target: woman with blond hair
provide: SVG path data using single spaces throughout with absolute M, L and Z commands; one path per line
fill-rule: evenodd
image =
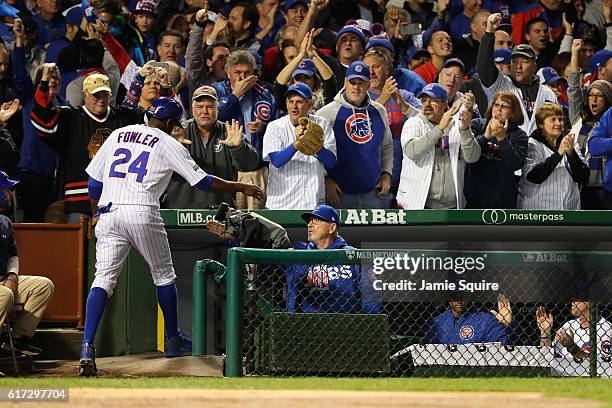
M 583 160 L 575 140 L 575 136 L 565 129 L 563 111 L 560 106 L 546 101 L 535 113 L 537 129 L 530 136 L 526 160 L 522 170 L 522 177 L 519 185 L 518 208 L 527 209 L 542 209 L 575 210 L 580 209 L 580 186 L 586 183 L 589 178 L 589 169 Z
M 465 174 L 464 189 L 466 200 L 466 208 L 498 208 L 507 209 L 516 208 L 519 177 L 514 174 L 523 167 L 527 151 L 528 137 L 524 131 L 519 127 L 524 121 L 520 102 L 514 93 L 507 91 L 502 91 L 496 94 L 484 117 L 472 120 L 471 125 L 472 132 L 481 148 L 481 155 L 479 161 L 467 165 Z

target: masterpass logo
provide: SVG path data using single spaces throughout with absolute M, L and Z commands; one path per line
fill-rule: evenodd
M 487 225 L 498 225 L 505 224 L 509 222 L 533 222 L 537 223 L 558 222 L 564 221 L 564 213 L 536 213 L 528 211 L 524 211 L 518 210 L 508 211 L 501 209 L 487 209 L 482 211 L 481 216 L 482 222 Z
M 505 224 L 508 218 L 507 214 L 505 210 L 495 209 L 487 209 L 482 212 L 481 218 L 483 222 L 488 225 L 497 224 Z

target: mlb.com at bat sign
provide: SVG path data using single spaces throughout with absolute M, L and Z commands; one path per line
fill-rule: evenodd
M 214 220 L 214 212 L 207 211 L 205 212 L 194 210 L 179 210 L 177 213 L 177 221 L 179 226 L 191 226 L 206 225 L 210 221 Z
M 563 224 L 566 220 L 566 213 L 555 211 L 530 211 L 497 209 L 475 210 L 422 210 L 374 209 L 370 210 L 362 209 L 348 209 L 340 211 L 341 220 L 343 225 L 391 225 L 414 224 L 476 224 L 493 225 L 516 224 Z

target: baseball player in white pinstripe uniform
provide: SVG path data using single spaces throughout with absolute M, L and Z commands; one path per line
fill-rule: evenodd
M 159 210 L 159 198 L 167 187 L 174 170 L 192 185 L 203 190 L 239 191 L 263 199 L 264 195 L 258 187 L 241 183 L 230 182 L 208 175 L 195 164 L 188 151 L 175 139 L 169 135 L 175 126 L 180 124 L 183 108 L 172 98 L 158 98 L 148 110 L 149 126 L 133 125 L 114 130 L 86 169 L 89 176 L 89 195 L 96 205 L 98 200 L 103 205 L 97 213 L 102 213 L 96 227 L 96 275 L 87 301 L 85 329 L 80 361 L 80 376 L 91 376 L 96 374 L 94 337 L 108 298 L 112 295 L 120 271 L 131 247 L 135 247 L 144 258 L 149 266 L 157 292 L 158 302 L 164 316 L 166 335 L 164 351 L 166 358 L 191 354 L 191 341 L 178 330 L 177 297 L 174 271 L 167 237 Z
M 281 209 L 304 210 L 316 207 L 325 202 L 325 188 L 324 183 L 325 169 L 333 167 L 336 162 L 336 146 L 334 134 L 330 124 L 324 118 L 308 113 L 312 107 L 312 93 L 308 85 L 304 83 L 298 82 L 289 87 L 286 93 L 288 115 L 268 123 L 263 142 L 263 159 L 272 163 L 269 169 L 266 208 L 273 209 Z M 296 149 L 296 129 L 301 132 L 297 120 L 304 117 L 320 126 L 323 130 L 323 142 L 320 150 L 314 154 L 307 154 Z

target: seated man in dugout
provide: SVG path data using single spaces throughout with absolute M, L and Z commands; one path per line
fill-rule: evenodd
M 17 353 L 33 356 L 40 354 L 42 350 L 32 344 L 32 340 L 36 329 L 50 301 L 54 291 L 53 283 L 48 278 L 40 276 L 27 276 L 19 274 L 19 257 L 12 224 L 9 218 L 4 215 L 0 214 L 0 327 L 5 322 L 15 305 L 21 305 L 16 312 L 16 318 L 11 324 L 14 338 L 14 345 Z M 5 172 L 0 172 L 0 213 L 7 208 L 10 198 L 10 190 L 18 181 L 11 180 Z M 10 350 L 8 339 L 2 339 L 2 350 Z
M 424 343 L 435 344 L 463 344 L 492 342 L 511 343 L 514 329 L 512 310 L 509 300 L 503 295 L 498 295 L 498 311 L 493 310 L 489 312 L 473 310 L 473 306 L 470 302 L 463 300 L 461 294 L 455 294 L 449 301 L 449 308 L 443 313 L 433 318 L 430 323 L 428 331 L 424 339 Z

